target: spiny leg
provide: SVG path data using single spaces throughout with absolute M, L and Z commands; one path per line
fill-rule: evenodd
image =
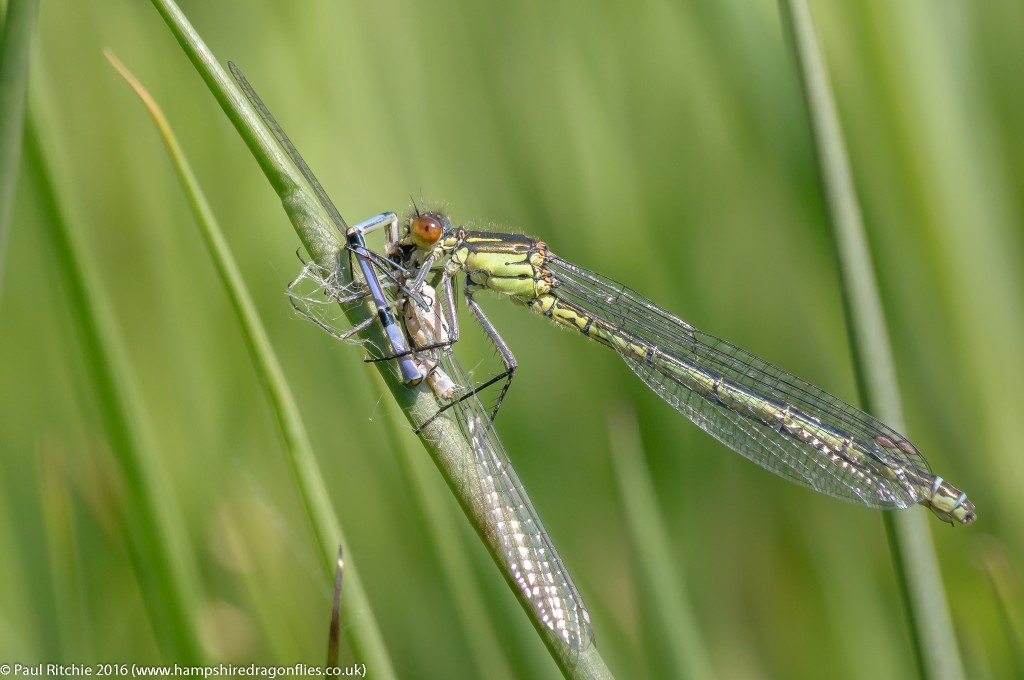
M 490 378 L 478 386 L 468 388 L 467 392 L 450 403 L 443 406 L 432 416 L 415 430 L 417 434 L 445 411 L 465 400 L 474 397 L 487 388 L 503 380 L 505 380 L 496 402 L 490 414 L 492 424 L 510 386 L 518 364 L 510 349 L 473 297 L 471 284 L 467 284 L 465 291 L 465 298 L 472 313 L 497 351 L 505 368 L 502 372 Z M 454 312 L 454 295 L 450 278 L 446 273 L 442 278 L 442 285 L 446 293 L 447 305 L 452 332 L 449 341 L 443 351 L 450 352 L 452 344 L 458 340 L 459 331 Z
M 383 228 L 387 229 L 388 251 L 392 250 L 398 236 L 398 218 L 393 212 L 379 214 L 347 230 L 346 237 L 350 252 L 354 255 L 363 274 L 389 341 L 392 352 L 389 356 L 369 359 L 375 361 L 398 359 L 403 382 L 408 385 L 416 385 L 422 380 L 422 376 L 412 357 L 413 352 L 409 347 L 404 334 L 396 319 L 390 303 L 386 298 L 373 266 L 381 266 L 381 257 L 367 248 L 364 235 Z M 386 258 L 382 258 L 389 266 L 388 276 L 394 280 L 391 269 L 400 276 L 408 273 L 397 264 Z M 411 290 L 399 283 L 399 288 L 412 298 L 416 298 L 416 283 Z M 417 276 L 416 282 L 421 283 L 430 268 L 429 261 Z M 421 300 L 416 299 L 415 303 L 425 307 L 425 303 Z
M 491 342 L 498 352 L 504 366 L 506 370 L 490 378 L 474 390 L 478 392 L 504 379 L 503 384 L 496 402 L 491 412 L 490 419 L 493 424 L 502 402 L 511 385 L 518 364 L 513 353 L 473 297 L 471 287 L 467 285 L 465 292 L 467 305 Z
M 457 318 L 455 314 L 454 295 L 450 276 L 443 272 L 439 273 L 437 278 L 434 282 L 434 287 L 441 286 L 446 298 L 446 304 L 439 304 L 437 300 L 428 301 L 421 296 L 424 283 L 432 265 L 432 257 L 418 272 L 412 283 L 406 285 L 398 282 L 399 289 L 411 302 L 427 312 L 442 315 L 447 326 L 447 336 L 445 340 L 420 345 L 413 341 L 414 346 L 405 351 L 382 357 L 371 357 L 364 360 L 368 362 L 384 361 L 436 349 L 443 349 L 451 347 L 459 338 L 459 328 Z

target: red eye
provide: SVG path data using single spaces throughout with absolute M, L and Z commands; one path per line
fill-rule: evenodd
M 431 245 L 437 242 L 442 236 L 443 228 L 440 219 L 428 213 L 415 216 L 411 219 L 410 230 L 416 244 L 422 247 Z

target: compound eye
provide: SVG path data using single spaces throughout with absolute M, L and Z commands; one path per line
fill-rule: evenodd
M 410 228 L 413 239 L 417 246 L 422 247 L 426 247 L 434 244 L 441 238 L 443 231 L 443 227 L 441 221 L 434 215 L 428 213 L 415 216 L 411 219 Z

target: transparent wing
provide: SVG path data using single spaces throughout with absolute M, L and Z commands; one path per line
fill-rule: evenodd
M 555 257 L 547 263 L 556 279 L 555 295 L 622 330 L 641 345 L 652 348 L 647 358 L 619 348 L 620 355 L 650 388 L 709 434 L 757 464 L 789 480 L 834 497 L 875 508 L 905 508 L 931 496 L 934 479 L 927 462 L 905 438 L 884 423 L 786 371 L 712 335 L 699 330 L 617 282 Z M 783 417 L 797 417 L 842 446 L 825 446 L 820 439 L 782 427 Z M 719 385 L 736 386 L 729 404 L 715 397 Z M 715 389 L 695 390 L 692 386 L 702 380 Z M 779 419 L 765 417 L 765 413 L 779 414 Z
M 516 474 L 483 406 L 473 391 L 445 411 L 457 424 L 464 438 L 472 448 L 473 458 L 463 477 L 470 480 L 474 514 L 479 518 L 481 533 L 496 553 L 502 556 L 505 575 L 518 589 L 545 626 L 576 653 L 593 643 L 593 635 L 586 607 L 549 538 L 523 485 Z M 448 331 L 436 290 L 425 284 L 415 296 L 404 287 L 401 274 L 387 271 L 387 259 L 375 265 L 376 273 L 383 274 L 384 289 L 401 311 L 407 332 L 416 347 L 448 341 Z M 450 397 L 472 384 L 449 347 L 417 352 L 414 356 L 431 386 L 442 400 L 451 401 Z M 314 283 L 331 293 L 330 280 L 314 278 Z
M 469 479 L 473 510 L 479 519 L 482 534 L 494 552 L 502 556 L 504 572 L 547 628 L 575 653 L 591 644 L 593 635 L 586 607 L 552 544 L 522 483 L 516 474 L 485 410 L 475 391 L 469 391 L 473 381 L 467 376 L 449 345 L 415 353 L 416 358 L 436 395 L 451 405 L 446 412 L 457 424 L 465 440 L 470 443 L 473 455 L 469 470 L 464 470 L 464 478 Z M 406 330 L 417 347 L 449 342 L 449 332 L 437 291 L 425 283 L 419 291 L 424 308 L 405 299 L 402 303 Z
M 486 519 L 483 531 L 486 538 L 503 556 L 507 572 L 543 623 L 576 653 L 593 643 L 593 634 L 587 609 L 553 545 L 522 483 L 514 470 L 485 410 L 476 395 L 472 394 L 448 409 L 475 453 L 471 475 L 476 482 L 478 502 Z M 458 385 L 472 385 L 450 349 L 441 353 L 441 364 L 446 374 Z
M 232 75 L 241 88 L 246 97 L 256 110 L 267 127 L 310 185 L 319 201 L 331 217 L 343 235 L 349 230 L 342 216 L 328 196 L 326 192 L 293 144 L 252 86 L 234 63 L 229 61 L 228 66 Z

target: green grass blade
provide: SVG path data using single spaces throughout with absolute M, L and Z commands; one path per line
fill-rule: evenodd
M 350 275 L 345 257 L 338 258 L 341 246 L 337 230 L 309 187 L 226 72 L 172 0 L 151 0 L 249 148 L 282 201 L 283 206 L 310 255 L 320 264 L 330 269 L 342 263 L 342 285 Z M 509 585 L 566 677 L 606 677 L 610 675 L 594 644 L 577 657 L 537 618 L 519 589 L 503 558 L 489 543 L 486 530 L 487 519 L 476 482 L 472 475 L 474 452 L 455 422 L 441 416 L 421 431 L 420 438 Z M 418 427 L 437 412 L 439 406 L 426 384 L 411 390 L 401 384 L 388 362 L 376 362 L 376 367 L 410 423 Z M 371 324 L 361 337 L 381 346 L 386 346 L 380 324 Z M 362 308 L 351 306 L 345 310 L 352 322 L 357 323 L 373 313 L 368 301 Z
M 339 544 L 335 567 L 335 575 L 331 614 L 328 633 L 328 648 L 326 662 L 326 667 L 337 667 L 339 663 L 340 631 L 341 627 L 341 598 L 344 569 L 344 558 L 343 549 Z
M 57 629 L 50 633 L 57 639 L 54 647 L 68 657 L 75 655 L 76 631 L 88 630 L 87 619 L 82 605 L 86 600 L 82 574 L 81 553 L 81 541 L 75 521 L 74 503 L 67 471 L 59 454 L 42 444 L 36 454 L 36 473 L 44 525 L 44 531 L 50 563 L 51 579 L 57 610 Z
M 21 152 L 28 73 L 38 8 L 38 0 L 10 0 L 0 38 L 0 300 L 2 300 L 7 244 Z
M 825 193 L 841 279 L 848 334 L 854 360 L 856 378 L 863 405 L 901 431 L 905 429 L 886 323 L 837 113 L 826 70 L 816 38 L 810 10 L 804 0 L 781 0 L 780 7 L 794 49 L 818 159 L 818 167 Z M 901 591 L 909 615 L 911 631 L 922 675 L 931 678 L 960 678 L 964 675 L 929 528 L 929 520 L 922 511 L 883 514 Z
M 321 562 L 326 577 L 333 579 L 338 559 L 338 546 L 346 543 L 297 405 L 251 297 L 216 219 L 170 126 L 156 102 L 127 69 L 108 50 L 107 58 L 138 95 L 156 123 L 183 187 L 205 243 L 240 322 L 249 352 L 275 415 L 290 467 L 322 557 Z M 382 677 L 395 677 L 393 668 L 354 563 L 350 557 L 346 570 L 348 585 L 346 604 L 357 615 L 350 617 L 346 630 L 357 656 Z
M 1005 544 L 995 537 L 987 536 L 978 543 L 977 557 L 993 594 L 993 598 L 998 609 L 1000 625 L 1012 651 L 1012 663 L 1008 665 L 1014 677 L 1024 677 L 1024 583 Z
M 663 677 L 690 678 L 708 678 L 715 677 L 701 635 L 696 614 L 683 585 L 681 566 L 671 556 L 669 533 L 658 508 L 654 486 L 644 462 L 643 448 L 634 412 L 623 408 L 609 413 L 609 433 L 616 479 L 626 514 L 635 562 L 641 574 L 639 581 L 645 589 L 645 599 L 651 611 L 651 636 L 659 662 L 657 674 Z
M 139 576 L 151 624 L 166 657 L 185 662 L 200 662 L 204 657 L 196 629 L 199 596 L 192 553 L 171 488 L 146 417 L 141 413 L 138 392 L 108 299 L 102 291 L 97 274 L 83 246 L 75 210 L 71 207 L 73 193 L 64 174 L 69 165 L 59 154 L 64 147 L 53 131 L 60 129 L 50 122 L 52 107 L 39 78 L 34 84 L 26 129 L 26 163 L 42 195 L 53 248 L 53 270 L 67 294 L 79 340 L 110 446 L 119 464 L 128 498 L 121 514 L 135 573 Z

